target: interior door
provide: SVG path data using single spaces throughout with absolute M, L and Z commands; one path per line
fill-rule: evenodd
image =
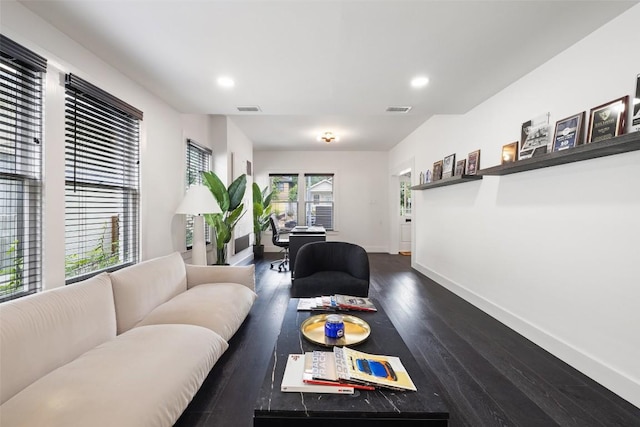
M 411 177 L 410 172 L 400 177 L 399 183 L 400 185 L 400 205 L 399 228 L 399 251 L 401 252 L 410 253 L 411 249 L 412 225 L 412 211 L 411 207 L 412 203 L 411 186 Z

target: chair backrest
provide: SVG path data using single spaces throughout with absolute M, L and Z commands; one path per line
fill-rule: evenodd
M 302 246 L 297 254 L 294 269 L 294 274 L 296 278 L 305 277 L 320 271 L 340 271 L 345 272 L 356 278 L 369 281 L 370 276 L 368 255 L 362 247 L 353 243 L 333 241 L 321 241 L 308 243 Z
M 279 245 L 279 230 L 274 218 L 273 215 L 269 217 L 271 229 L 272 231 L 272 243 L 275 245 Z

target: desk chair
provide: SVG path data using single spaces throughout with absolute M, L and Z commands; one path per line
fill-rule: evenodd
M 271 262 L 270 267 L 272 270 L 275 264 L 278 264 L 278 272 L 286 271 L 287 266 L 289 263 L 289 240 L 288 233 L 281 232 L 278 228 L 275 221 L 273 216 L 270 216 L 270 224 L 272 232 L 272 242 L 275 246 L 283 248 L 284 255 L 282 259 Z

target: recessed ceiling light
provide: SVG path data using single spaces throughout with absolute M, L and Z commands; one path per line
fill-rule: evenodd
M 419 88 L 423 87 L 427 85 L 429 81 L 428 77 L 424 76 L 420 76 L 413 78 L 411 81 L 411 86 L 415 88 Z
M 229 77 L 223 76 L 224 77 L 219 77 L 217 80 L 218 85 L 222 86 L 220 87 L 230 88 L 234 86 L 235 84 L 234 80 Z

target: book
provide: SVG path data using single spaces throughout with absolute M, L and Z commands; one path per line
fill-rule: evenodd
M 385 355 L 377 355 L 361 352 L 345 347 L 334 347 L 334 354 L 336 361 L 336 371 L 342 382 L 359 383 L 398 390 L 407 390 L 416 391 L 417 389 L 403 365 L 398 357 Z
M 347 385 L 340 384 L 336 385 L 314 384 L 309 372 L 304 371 L 310 371 L 310 366 L 312 361 L 311 357 L 306 354 L 290 354 L 288 357 L 281 385 L 281 392 L 296 392 L 319 393 L 346 394 L 354 394 L 354 388 Z
M 358 297 L 346 295 L 336 294 L 335 296 L 335 300 L 339 309 L 342 310 L 372 311 L 377 311 L 377 309 L 373 303 L 369 298 L 365 297 Z

